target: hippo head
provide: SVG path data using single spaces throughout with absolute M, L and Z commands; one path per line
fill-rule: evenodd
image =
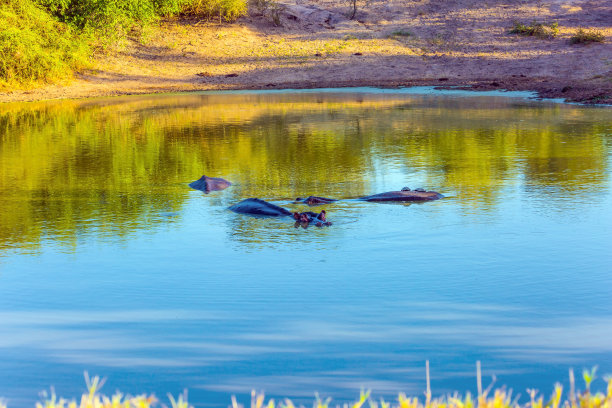
M 296 221 L 296 228 L 300 226 L 304 228 L 308 227 L 310 223 L 314 223 L 314 225 L 318 227 L 329 226 L 333 223 L 326 221 L 326 211 L 322 210 L 319 214 L 312 212 L 306 212 L 300 213 L 294 211 L 293 216 Z

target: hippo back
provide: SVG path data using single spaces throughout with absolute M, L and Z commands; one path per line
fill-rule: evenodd
M 203 191 L 206 193 L 213 191 L 223 190 L 231 185 L 231 182 L 221 178 L 212 177 L 208 177 L 204 175 L 201 178 L 189 184 L 191 188 Z
M 275 216 L 288 216 L 292 213 L 284 208 L 283 208 L 260 199 L 256 198 L 250 198 L 242 201 L 229 207 L 230 210 L 239 213 L 252 215 Z
M 443 198 L 443 195 L 437 192 L 433 191 L 391 191 L 360 198 L 363 199 L 361 200 L 376 202 L 392 201 L 403 202 L 408 202 L 429 201 L 438 199 Z

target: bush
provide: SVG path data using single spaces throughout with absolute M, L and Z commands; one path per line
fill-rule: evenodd
M 218 17 L 227 21 L 233 21 L 247 12 L 247 0 L 35 0 L 61 21 L 69 23 L 82 30 L 95 32 L 98 37 L 101 33 L 104 37 L 111 39 L 116 36 L 115 32 L 119 31 L 119 36 L 123 35 L 135 26 L 142 26 L 152 23 L 162 16 L 171 16 L 179 14 L 190 14 L 208 17 Z
M 221 20 L 224 20 L 230 22 L 234 21 L 240 17 L 247 14 L 248 6 L 248 2 L 245 0 L 186 0 L 182 6 L 181 12 L 185 14 L 198 15 L 206 17 L 217 17 Z
M 90 49 L 87 43 L 69 25 L 57 21 L 43 10 L 30 1 L 22 0 L 4 0 L 0 5 L 0 83 L 3 87 L 14 86 L 42 81 L 50 81 L 61 78 L 66 77 L 66 73 L 85 67 L 90 53 Z
M 540 23 L 533 21 L 530 25 L 526 25 L 518 22 L 515 22 L 513 27 L 508 31 L 512 34 L 517 34 L 525 36 L 531 36 L 548 39 L 553 38 L 557 36 L 559 31 L 557 21 L 550 24 Z
M 570 37 L 570 44 L 585 44 L 589 43 L 598 42 L 602 43 L 605 39 L 605 37 L 602 33 L 595 30 L 589 31 L 585 30 L 581 28 L 577 30 L 576 34 Z
M 151 0 L 121 0 L 117 1 L 107 0 L 35 0 L 60 21 L 67 23 L 85 33 L 91 33 L 97 37 L 111 42 L 123 36 L 136 25 L 146 25 L 157 19 L 159 15 L 169 15 L 177 13 L 180 9 L 181 4 L 184 0 L 159 1 Z
M 413 33 L 410 31 L 405 29 L 402 29 L 394 31 L 388 36 L 393 37 L 398 37 L 396 36 L 402 37 L 406 37 L 413 36 Z
M 192 14 L 207 17 L 218 17 L 227 21 L 233 21 L 247 12 L 247 0 L 0 0 L 0 87 L 31 85 L 36 82 L 47 82 L 72 76 L 72 72 L 87 66 L 92 49 L 96 47 L 105 48 L 126 37 L 132 29 L 152 24 L 161 17 L 182 14 Z

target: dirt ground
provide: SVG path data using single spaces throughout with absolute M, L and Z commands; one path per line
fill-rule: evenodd
M 355 20 L 348 19 L 349 3 L 338 0 L 286 0 L 276 15 L 277 27 L 270 8 L 263 15 L 255 12 L 233 24 L 181 19 L 164 21 L 161 26 L 129 40 L 115 51 L 97 56 L 92 70 L 81 74 L 70 82 L 33 89 L 0 93 L 0 102 L 200 90 L 302 88 L 367 86 L 397 87 L 420 85 L 457 86 L 479 89 L 529 90 L 538 92 L 541 97 L 558 97 L 571 101 L 612 104 L 612 2 L 608 0 L 369 0 L 366 4 L 359 0 Z M 519 36 L 508 32 L 515 22 L 529 23 L 535 21 L 548 24 L 558 22 L 559 35 L 551 39 Z M 571 46 L 569 39 L 578 28 L 595 29 L 605 35 L 605 42 Z

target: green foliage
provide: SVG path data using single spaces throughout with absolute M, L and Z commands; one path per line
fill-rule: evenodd
M 49 81 L 65 77 L 66 73 L 86 66 L 90 51 L 87 42 L 70 26 L 55 20 L 43 10 L 30 1 L 22 0 L 7 0 L 0 3 L 0 87 L 10 87 L 21 84 L 29 84 L 39 81 Z
M 217 17 L 221 20 L 231 22 L 244 15 L 246 15 L 248 8 L 248 4 L 247 0 L 185 0 L 182 6 L 182 12 L 186 14 L 197 15 L 205 17 Z
M 0 4 L 0 87 L 29 86 L 37 82 L 50 82 L 72 76 L 72 72 L 87 66 L 93 48 L 108 48 L 127 36 L 134 28 L 143 28 L 157 21 L 160 17 L 182 14 L 191 14 L 207 17 L 219 17 L 220 20 L 233 21 L 247 12 L 247 0 L 2 0 Z
M 576 33 L 570 39 L 570 44 L 586 44 L 596 42 L 604 43 L 605 38 L 604 34 L 596 30 L 587 31 L 581 28 L 576 31 Z
M 559 31 L 557 21 L 549 24 L 543 23 L 539 23 L 534 20 L 530 25 L 526 25 L 518 22 L 515 22 L 513 27 L 508 31 L 512 34 L 516 34 L 524 36 L 533 36 L 539 38 L 548 39 L 553 38 L 557 36 Z
M 84 33 L 89 33 L 101 40 L 101 44 L 114 42 L 118 39 L 124 37 L 129 30 L 137 24 L 147 24 L 157 17 L 155 8 L 151 1 L 128 0 L 117 1 L 99 0 L 35 0 L 60 21 L 64 22 L 78 29 Z
M 145 26 L 154 22 L 161 16 L 170 16 L 180 14 L 189 14 L 207 17 L 213 17 L 217 16 L 227 21 L 233 21 L 246 13 L 247 4 L 246 0 L 35 0 L 61 21 L 66 22 L 84 31 L 93 31 L 97 36 L 101 36 L 114 41 L 118 31 L 118 37 L 124 36 L 131 29 L 136 26 Z

